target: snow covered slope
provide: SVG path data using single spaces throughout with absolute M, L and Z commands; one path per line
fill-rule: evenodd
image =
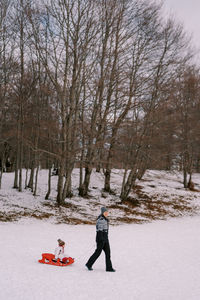
M 2 189 L 0 191 L 0 245 L 1 252 L 0 267 L 0 299 L 4 300 L 66 300 L 130 300 L 200 300 L 200 236 L 199 232 L 200 224 L 200 193 L 183 189 L 182 174 L 174 172 L 148 171 L 143 178 L 132 191 L 129 201 L 122 204 L 119 198 L 121 180 L 123 175 L 120 170 L 113 170 L 111 181 L 114 193 L 110 195 L 102 192 L 103 184 L 103 174 L 93 172 L 89 195 L 87 199 L 79 197 L 77 189 L 79 177 L 78 170 L 75 169 L 73 175 L 73 197 L 66 200 L 65 206 L 59 208 L 56 204 L 56 177 L 52 178 L 52 193 L 48 201 L 44 200 L 47 188 L 47 172 L 43 170 L 39 173 L 38 195 L 33 197 L 30 190 L 26 190 L 20 193 L 12 188 L 13 180 L 13 173 L 3 175 Z M 94 265 L 94 271 L 90 272 L 85 268 L 85 263 L 95 248 L 95 226 L 93 225 L 102 205 L 109 208 L 111 221 L 110 232 L 110 238 L 113 266 L 117 269 L 116 273 L 106 273 L 104 253 Z M 54 252 L 58 237 L 66 241 L 66 253 L 75 258 L 75 263 L 67 267 L 57 267 L 38 263 L 42 252 Z M 193 180 L 199 190 L 200 174 L 195 174 Z M 142 223 L 140 224 L 122 224 L 123 223 Z M 74 226 L 73 224 L 83 224 Z
M 134 223 L 143 223 L 158 219 L 166 219 L 172 217 L 194 215 L 200 215 L 200 192 L 192 192 L 183 188 L 182 179 L 182 173 L 174 172 L 168 172 L 151 170 L 147 171 L 143 179 L 137 182 L 136 186 L 132 191 L 128 202 L 122 204 L 119 198 L 123 174 L 123 170 L 113 170 L 111 178 L 111 187 L 113 191 L 113 195 L 103 192 L 104 180 L 103 174 L 93 171 L 91 179 L 89 198 L 82 198 L 78 196 L 79 173 L 79 169 L 74 169 L 72 178 L 73 196 L 71 199 L 66 199 L 65 206 L 59 207 L 56 204 L 56 194 L 57 176 L 52 176 L 52 192 L 48 201 L 44 200 L 47 189 L 47 181 L 48 175 L 46 170 L 39 171 L 38 190 L 37 195 L 35 198 L 29 189 L 20 193 L 12 188 L 14 177 L 14 173 L 7 173 L 3 174 L 2 188 L 0 191 L 0 221 L 15 221 L 24 218 L 48 219 L 52 222 L 57 223 L 80 224 L 94 224 L 96 218 L 99 213 L 101 206 L 107 206 L 111 213 L 111 224 Z M 200 174 L 194 174 L 193 180 L 200 191 Z
M 200 224 L 200 217 L 186 217 L 164 221 L 158 221 L 142 225 L 135 224 L 111 226 L 110 231 L 110 240 L 113 265 L 116 269 L 116 273 L 105 273 L 104 253 L 97 261 L 92 272 L 88 271 L 84 266 L 86 261 L 94 249 L 95 226 L 87 225 L 81 225 L 51 224 L 45 221 L 33 220 L 22 220 L 17 223 L 0 223 L 0 247 L 1 251 L 0 268 L 0 300 L 57 300 L 114 300 L 200 300 L 200 236 L 199 232 Z M 66 252 L 76 258 L 76 262 L 68 267 L 58 267 L 40 264 L 36 261 L 40 258 L 42 252 L 52 252 L 56 246 L 57 237 L 66 240 Z

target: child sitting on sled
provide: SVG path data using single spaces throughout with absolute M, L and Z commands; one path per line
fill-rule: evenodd
M 58 239 L 58 246 L 55 250 L 55 254 L 49 253 L 42 253 L 42 259 L 38 260 L 39 263 L 50 264 L 50 265 L 61 266 L 66 266 L 71 264 L 74 263 L 74 258 L 70 257 L 66 257 L 68 256 L 64 253 L 65 242 L 60 239 Z
M 68 261 L 67 255 L 64 252 L 65 242 L 60 239 L 56 240 L 58 241 L 58 247 L 56 247 L 55 252 L 55 258 L 51 261 L 57 262 L 58 259 L 60 259 L 60 262 L 66 264 Z

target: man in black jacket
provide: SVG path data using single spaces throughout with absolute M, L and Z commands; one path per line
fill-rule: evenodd
M 109 222 L 108 217 L 107 219 L 108 213 L 107 208 L 103 207 L 101 209 L 101 214 L 98 218 L 96 224 L 96 240 L 97 246 L 95 251 L 93 255 L 91 256 L 86 264 L 86 267 L 91 271 L 92 269 L 93 271 L 92 266 L 97 259 L 100 255 L 102 251 L 103 250 L 104 250 L 106 259 L 106 271 L 111 272 L 115 272 L 115 270 L 113 269 L 110 257 L 110 247 L 108 238 Z

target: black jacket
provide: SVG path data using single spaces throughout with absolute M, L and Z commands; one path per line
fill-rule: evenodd
M 96 232 L 97 230 L 96 238 L 96 242 L 108 241 L 108 235 L 109 225 L 109 221 L 104 215 L 100 215 L 97 220 L 96 225 Z

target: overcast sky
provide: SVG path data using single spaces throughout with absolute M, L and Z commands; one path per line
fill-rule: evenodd
M 176 20 L 181 22 L 184 26 L 185 29 L 188 33 L 193 35 L 193 42 L 195 46 L 199 49 L 200 49 L 200 0 L 163 0 L 164 4 L 164 9 L 168 12 L 172 13 L 175 17 Z

